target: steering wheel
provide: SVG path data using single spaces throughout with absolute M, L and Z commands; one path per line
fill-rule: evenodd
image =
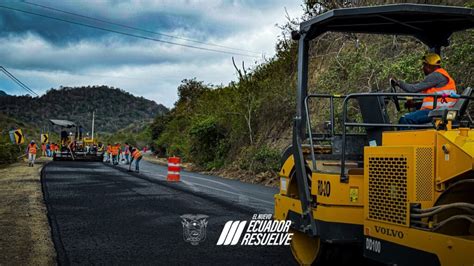
M 397 82 L 395 80 L 391 79 L 390 80 L 390 92 L 393 93 L 397 93 L 396 86 L 398 86 Z M 399 100 L 397 96 L 396 95 L 392 95 L 391 98 L 395 105 L 397 111 L 399 112 L 401 110 L 400 107 Z

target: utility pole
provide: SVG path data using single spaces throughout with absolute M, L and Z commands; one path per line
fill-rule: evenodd
M 94 126 L 95 120 L 94 122 L 95 118 L 95 111 L 93 111 L 92 122 L 92 142 L 94 142 Z

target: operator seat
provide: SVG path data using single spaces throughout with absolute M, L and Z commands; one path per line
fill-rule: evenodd
M 430 111 L 429 116 L 429 117 L 434 118 L 442 118 L 444 117 L 446 112 L 452 110 L 458 111 L 457 112 L 456 119 L 454 120 L 460 120 L 458 119 L 462 118 L 466 111 L 469 104 L 469 99 L 465 99 L 461 98 L 462 99 L 458 99 L 454 106 L 447 108 L 446 107 L 437 109 Z M 471 87 L 469 87 L 465 89 L 461 95 L 466 96 L 472 96 L 473 90 Z
M 365 97 L 357 97 L 360 108 L 362 117 L 364 123 L 381 124 L 390 124 L 390 122 L 385 104 L 384 97 L 382 96 L 369 96 Z M 371 145 L 375 144 L 378 146 L 382 144 L 382 132 L 384 131 L 393 130 L 389 127 L 366 127 L 366 129 L 368 144 Z

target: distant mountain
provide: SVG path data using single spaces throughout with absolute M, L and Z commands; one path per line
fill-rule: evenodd
M 6 96 L 9 95 L 5 92 L 1 90 L 0 91 L 0 97 L 2 96 Z
M 120 89 L 103 86 L 89 86 L 85 87 L 62 87 L 59 89 L 51 89 L 43 96 L 33 98 L 29 96 L 10 96 L 0 97 L 0 112 L 9 116 L 28 123 L 43 127 L 49 124 L 48 119 L 64 119 L 72 121 L 84 127 L 86 131 L 91 131 L 92 112 L 95 111 L 95 130 L 98 132 L 104 132 L 111 133 L 137 122 L 150 121 L 158 114 L 167 111 L 166 107 L 153 101 L 141 97 L 137 97 Z

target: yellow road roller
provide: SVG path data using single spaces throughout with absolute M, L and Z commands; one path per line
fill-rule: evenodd
M 469 8 L 408 4 L 395 4 L 382 6 L 338 9 L 327 12 L 300 24 L 300 30 L 292 32 L 292 38 L 298 41 L 298 63 L 297 108 L 294 120 L 292 145 L 284 151 L 280 173 L 280 191 L 275 196 L 274 219 L 291 220 L 293 237 L 290 247 L 295 258 L 300 265 L 358 265 L 370 263 L 380 263 L 390 265 L 474 265 L 474 124 L 469 113 L 469 105 L 474 100 L 471 87 L 458 88 L 458 92 L 449 94 L 399 93 L 394 83 L 390 92 L 358 93 L 343 95 L 308 94 L 308 48 L 310 41 L 328 31 L 339 32 L 414 36 L 433 52 L 440 54 L 442 46 L 449 46 L 449 37 L 455 32 L 469 29 L 474 26 L 474 10 Z M 422 101 L 426 97 L 433 97 L 434 106 L 429 115 L 431 122 L 424 124 L 399 124 L 391 122 L 387 106 L 393 104 L 400 112 L 400 101 Z M 329 101 L 329 119 L 321 133 L 313 130 L 311 118 L 323 115 L 311 114 L 311 103 Z M 360 120 L 349 119 L 348 107 L 358 106 Z M 456 99 L 455 104 L 448 106 L 435 106 L 441 98 Z

